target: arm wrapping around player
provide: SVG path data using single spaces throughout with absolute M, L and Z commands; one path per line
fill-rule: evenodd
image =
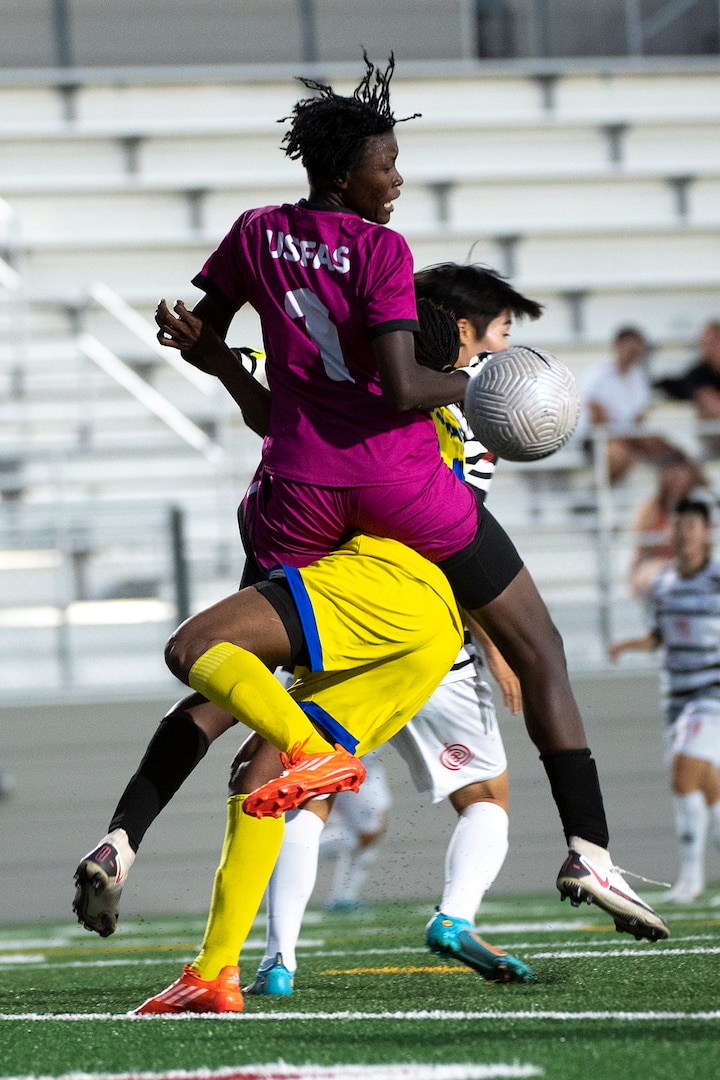
M 469 376 L 461 369 L 445 372 L 439 371 L 420 365 L 415 359 L 414 336 L 411 331 L 395 330 L 380 335 L 374 339 L 373 344 L 383 395 L 399 412 L 417 408 L 430 409 L 439 406 L 463 402 Z
M 180 350 L 184 359 L 219 379 L 239 406 L 246 424 L 259 435 L 264 437 L 268 430 L 270 409 L 270 392 L 244 368 L 236 355 L 220 336 L 222 329 L 227 333 L 227 325 L 219 330 L 213 320 L 201 318 L 203 301 L 191 313 L 181 300 L 176 302 L 173 314 L 162 299 L 155 315 L 155 320 L 159 327 L 158 338 L 162 345 Z
M 608 655 L 610 660 L 615 661 L 619 658 L 621 654 L 627 651 L 638 651 L 651 652 L 656 650 L 660 646 L 662 642 L 658 633 L 651 629 L 648 633 L 640 637 L 631 638 L 612 643 L 608 647 Z
M 513 715 L 517 715 L 522 709 L 522 696 L 519 680 L 490 638 L 477 621 L 465 612 L 465 623 L 473 636 L 481 647 L 488 667 L 501 692 L 504 705 Z

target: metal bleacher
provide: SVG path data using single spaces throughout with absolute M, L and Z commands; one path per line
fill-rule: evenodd
M 306 191 L 303 170 L 279 151 L 283 118 L 297 97 L 297 83 L 270 65 L 264 78 L 242 70 L 190 86 L 180 73 L 83 72 L 60 81 L 38 75 L 0 83 L 0 473 L 0 654 L 12 659 L 0 665 L 5 681 L 27 677 L 28 656 L 48 656 L 50 682 L 113 682 L 136 663 L 140 679 L 163 680 L 162 639 L 179 614 L 167 516 L 173 507 L 182 510 L 191 606 L 198 607 L 234 587 L 241 561 L 234 533 L 233 510 L 257 458 L 260 445 L 216 386 L 191 383 L 152 346 L 152 313 L 159 297 L 198 299 L 189 281 L 242 208 L 297 197 Z M 654 363 L 669 368 L 685 363 L 702 322 L 718 315 L 720 196 L 720 66 L 710 61 L 644 66 L 557 62 L 554 66 L 450 65 L 394 77 L 396 116 L 423 115 L 397 128 L 405 185 L 392 224 L 409 239 L 418 266 L 447 259 L 493 264 L 547 308 L 541 321 L 514 334 L 556 351 L 578 375 L 603 355 L 618 324 L 638 323 L 658 345 Z M 643 614 L 623 589 L 630 546 L 624 533 L 634 504 L 652 485 L 652 473 L 640 466 L 607 503 L 602 530 L 597 521 L 598 477 L 573 444 L 547 462 L 526 467 L 501 466 L 491 505 L 516 538 L 564 634 L 571 666 L 601 666 L 607 626 L 637 629 Z M 691 450 L 698 448 L 688 410 L 660 405 L 653 420 Z M 242 310 L 232 327 L 231 344 L 258 344 L 255 315 Z M 333 83 L 351 89 L 356 69 L 339 65 Z M 78 525 L 83 516 L 98 525 L 78 547 Z M 80 564 L 86 593 L 77 595 Z M 115 609 L 87 606 L 115 600 Z M 117 612 L 127 599 L 125 623 Z

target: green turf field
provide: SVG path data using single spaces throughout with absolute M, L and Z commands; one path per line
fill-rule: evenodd
M 585 1077 L 594 1074 L 626 1080 L 712 1080 L 720 1075 L 720 907 L 712 906 L 710 890 L 705 902 L 670 912 L 672 938 L 655 946 L 618 934 L 597 908 L 574 909 L 549 895 L 487 900 L 483 907 L 482 933 L 530 963 L 537 979 L 531 985 L 488 985 L 462 965 L 429 955 L 423 946 L 423 929 L 431 908 L 416 903 L 379 905 L 359 914 L 337 917 L 310 910 L 303 929 L 295 994 L 285 999 L 248 998 L 244 1013 L 227 1017 L 128 1017 L 128 1012 L 172 981 L 197 950 L 205 918 L 122 918 L 117 935 L 104 941 L 70 922 L 0 927 L 0 1077 L 55 1077 L 67 1074 L 139 1074 L 243 1077 L 371 1077 L 375 1080 L 465 1080 L 497 1076 Z M 262 952 L 263 925 L 257 922 L 242 962 L 242 982 L 250 982 Z M 340 1065 L 375 1066 L 364 1070 L 333 1068 Z

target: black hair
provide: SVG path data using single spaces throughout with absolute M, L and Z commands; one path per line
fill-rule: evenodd
M 707 500 L 694 497 L 691 495 L 678 501 L 674 508 L 674 513 L 678 515 L 687 514 L 696 514 L 702 517 L 707 524 L 711 524 L 712 518 L 712 512 L 710 504 Z
M 294 160 L 300 159 L 314 185 L 323 187 L 343 176 L 361 160 L 365 139 L 392 131 L 398 121 L 391 110 L 389 86 L 395 66 L 394 55 L 390 55 L 387 68 L 383 71 L 373 65 L 363 49 L 366 72 L 351 97 L 337 95 L 329 85 L 301 77 L 299 81 L 317 95 L 297 101 L 289 117 L 282 118 L 279 122 L 291 121 L 290 129 L 283 138 L 282 145 L 287 156 Z
M 643 341 L 647 343 L 647 339 L 642 330 L 635 326 L 628 325 L 622 327 L 617 330 L 612 341 L 616 344 L 624 340 L 633 339 L 635 338 Z
M 508 309 L 515 318 L 529 317 L 536 320 L 542 313 L 543 305 L 526 297 L 513 288 L 504 277 L 492 269 L 476 264 L 443 263 L 425 268 L 415 274 L 415 289 L 417 297 L 431 299 L 453 313 L 456 319 L 468 319 L 478 338 L 482 338 L 491 322 Z
M 417 302 L 419 329 L 414 335 L 415 358 L 418 363 L 436 370 L 447 370 L 454 367 L 459 355 L 460 343 L 460 334 L 455 316 L 430 300 L 423 298 Z

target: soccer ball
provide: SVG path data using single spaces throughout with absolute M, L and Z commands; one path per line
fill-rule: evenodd
M 485 360 L 478 373 L 469 379 L 464 401 L 465 416 L 476 438 L 498 457 L 513 461 L 532 461 L 551 455 L 567 442 L 577 425 L 579 413 L 579 392 L 574 376 L 566 365 L 551 354 L 527 347 L 512 347 L 492 354 Z

